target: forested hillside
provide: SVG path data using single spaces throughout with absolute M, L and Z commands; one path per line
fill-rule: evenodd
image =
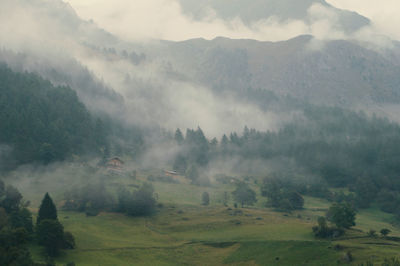
M 0 144 L 7 147 L 4 157 L 2 168 L 9 169 L 21 164 L 36 162 L 47 163 L 58 160 L 63 160 L 75 154 L 77 155 L 97 153 L 106 145 L 105 132 L 101 120 L 95 120 L 79 100 L 75 92 L 67 87 L 56 87 L 36 74 L 24 73 L 15 73 L 3 64 L 0 68 Z
M 245 128 L 243 133 L 232 133 L 224 135 L 219 141 L 215 139 L 206 141 L 201 128 L 196 131 L 188 130 L 185 138 L 178 129 L 175 136 L 176 141 L 181 147 L 181 152 L 177 154 L 174 164 L 175 170 L 183 172 L 196 183 L 204 183 L 201 174 L 192 175 L 193 167 L 198 168 L 210 167 L 221 173 L 246 173 L 256 175 L 263 175 L 280 183 L 287 188 L 292 188 L 298 192 L 337 201 L 348 201 L 361 208 L 369 207 L 371 203 L 377 203 L 383 211 L 399 214 L 400 195 L 398 191 L 400 187 L 398 180 L 400 168 L 400 126 L 385 119 L 336 107 L 324 107 L 296 102 L 298 106 L 302 105 L 302 111 L 277 131 L 262 132 L 252 129 Z M 353 192 L 348 195 L 336 195 L 328 190 L 333 187 L 346 188 Z M 199 173 L 204 171 L 195 170 Z

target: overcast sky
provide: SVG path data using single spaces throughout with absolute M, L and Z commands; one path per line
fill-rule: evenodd
M 92 19 L 101 27 L 121 37 L 129 40 L 142 39 L 157 39 L 180 40 L 200 37 L 211 39 L 217 36 L 224 36 L 232 38 L 248 38 L 273 41 L 289 39 L 301 34 L 311 34 L 323 38 L 326 33 L 339 39 L 342 35 L 335 29 L 325 17 L 324 10 L 320 10 L 325 18 L 311 25 L 306 25 L 301 21 L 294 20 L 282 23 L 273 18 L 247 27 L 239 20 L 223 21 L 210 12 L 210 16 L 201 21 L 196 21 L 183 14 L 178 1 L 172 0 L 64 0 L 69 3 L 83 19 Z M 400 23 L 400 0 L 326 0 L 336 7 L 355 11 L 373 20 L 373 31 L 384 34 L 396 39 L 400 39 L 400 32 L 397 27 Z

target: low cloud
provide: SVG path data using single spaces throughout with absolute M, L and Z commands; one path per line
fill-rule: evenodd
M 231 20 L 224 20 L 218 17 L 213 10 L 209 9 L 208 15 L 198 20 L 184 13 L 177 0 L 139 0 L 135 1 L 123 0 L 114 1 L 100 0 L 92 1 L 67 0 L 77 11 L 80 16 L 86 19 L 92 19 L 102 27 L 124 39 L 132 41 L 154 39 L 161 39 L 178 41 L 201 37 L 207 39 L 212 39 L 219 36 L 234 38 L 243 38 L 267 41 L 275 41 L 286 40 L 304 34 L 311 34 L 319 38 L 342 38 L 341 29 L 337 28 L 338 22 L 337 14 L 330 8 L 319 4 L 315 4 L 309 8 L 310 23 L 302 20 L 287 20 L 283 21 L 278 17 L 274 16 L 257 21 L 247 25 L 237 17 Z

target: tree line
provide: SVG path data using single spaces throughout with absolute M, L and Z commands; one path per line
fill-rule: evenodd
M 291 187 L 290 191 L 280 190 L 281 194 L 292 193 L 285 198 L 296 198 L 295 192 L 321 197 L 334 201 L 348 201 L 360 208 L 369 207 L 371 203 L 376 202 L 382 210 L 400 215 L 400 183 L 399 179 L 400 165 L 400 126 L 386 119 L 375 116 L 369 116 L 362 112 L 356 112 L 337 107 L 325 107 L 303 104 L 302 113 L 296 116 L 277 131 L 262 132 L 245 127 L 242 133 L 233 132 L 228 135 L 223 135 L 220 140 L 215 139 L 207 140 L 201 128 L 194 130 L 188 129 L 185 137 L 179 129 L 175 132 L 175 141 L 181 148 L 174 160 L 174 169 L 185 174 L 194 181 L 200 176 L 192 169 L 206 168 L 210 161 L 235 159 L 242 157 L 242 161 L 251 160 L 258 160 L 279 162 L 284 166 L 277 166 L 274 175 Z M 344 187 L 349 189 L 351 193 L 347 195 L 329 192 L 331 187 Z M 290 163 L 290 172 L 288 166 L 286 162 Z

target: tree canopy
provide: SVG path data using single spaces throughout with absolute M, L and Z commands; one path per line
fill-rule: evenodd
M 237 182 L 236 188 L 232 193 L 234 200 L 242 205 L 242 207 L 245 205 L 254 205 L 255 202 L 257 202 L 256 195 L 255 191 L 250 188 L 245 182 L 239 182 L 238 184 Z
M 353 226 L 355 226 L 355 223 L 356 213 L 354 209 L 350 204 L 346 203 L 334 203 L 329 209 L 327 215 L 328 220 L 335 224 L 338 228 L 345 228 L 347 229 Z
M 46 193 L 40 205 L 37 220 L 37 224 L 40 224 L 41 221 L 46 220 L 57 220 L 57 211 L 55 206 L 49 194 L 47 193 Z

